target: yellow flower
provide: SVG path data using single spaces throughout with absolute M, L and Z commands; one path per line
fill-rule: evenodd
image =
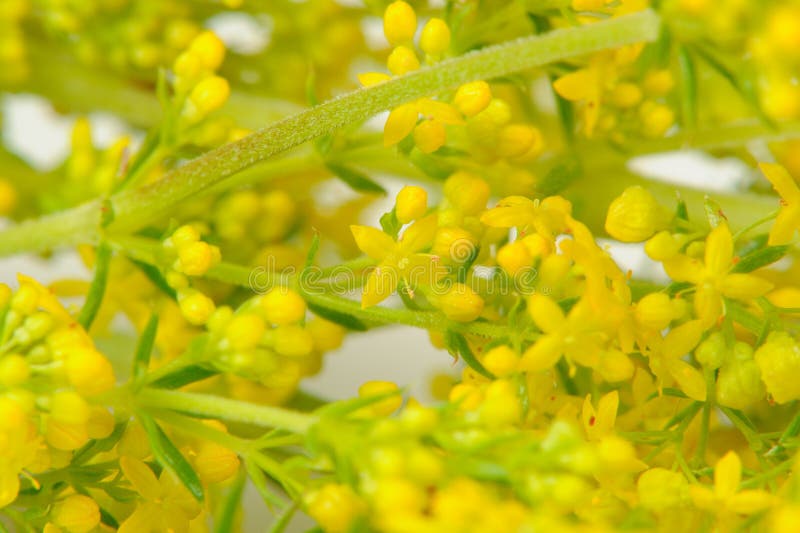
M 500 201 L 496 207 L 485 212 L 481 217 L 481 222 L 489 227 L 500 228 L 519 227 L 524 234 L 533 229 L 540 235 L 550 240 L 566 229 L 566 222 L 571 210 L 571 205 L 565 199 L 556 196 L 546 198 L 542 200 L 531 200 L 522 196 L 509 196 Z
M 711 231 L 706 240 L 704 262 L 681 254 L 667 260 L 663 264 L 668 275 L 675 281 L 688 282 L 696 286 L 694 297 L 694 306 L 696 315 L 707 329 L 723 314 L 723 297 L 746 301 L 754 299 L 767 293 L 773 287 L 771 283 L 753 274 L 737 273 L 730 272 L 734 265 L 734 253 L 732 233 L 724 222 Z
M 714 474 L 714 484 L 713 489 L 702 485 L 690 485 L 690 494 L 694 503 L 698 508 L 720 513 L 732 513 L 746 515 L 752 514 L 765 509 L 773 503 L 773 497 L 764 490 L 738 490 L 741 482 L 742 467 L 740 458 L 734 451 L 730 451 L 715 464 Z
M 689 397 L 698 401 L 706 401 L 706 390 L 705 381 L 700 371 L 681 359 L 698 344 L 703 332 L 702 323 L 698 320 L 693 320 L 674 328 L 664 337 L 651 340 L 645 353 L 648 357 L 651 369 L 662 384 L 669 376 L 676 381 L 682 391 Z
M 584 400 L 581 417 L 584 430 L 589 441 L 598 441 L 612 433 L 615 425 L 617 412 L 619 404 L 619 392 L 615 390 L 601 397 L 596 410 L 592 404 L 591 399 L 591 395 L 587 395 Z
M 800 382 L 797 378 L 800 368 L 800 344 L 789 333 L 781 331 L 773 331 L 768 337 L 766 342 L 755 352 L 754 359 L 761 372 L 761 378 L 766 386 L 768 392 L 777 403 L 783 404 L 800 398 Z
M 641 242 L 651 237 L 655 232 L 665 228 L 669 220 L 669 214 L 658 203 L 651 193 L 645 188 L 638 186 L 634 186 L 626 189 L 620 196 L 613 200 L 609 207 L 605 224 L 606 231 L 613 237 L 623 242 Z
M 413 102 L 401 105 L 390 112 L 384 127 L 384 147 L 392 146 L 400 142 L 414 130 L 420 115 L 429 120 L 434 120 L 445 125 L 459 125 L 465 123 L 461 115 L 451 104 L 426 98 L 422 98 Z
M 800 189 L 783 166 L 763 162 L 759 166 L 762 172 L 781 196 L 781 207 L 778 215 L 770 231 L 768 245 L 780 245 L 789 243 L 800 228 Z
M 435 278 L 435 268 L 437 259 L 434 255 L 419 253 L 431 245 L 437 231 L 437 217 L 433 215 L 418 220 L 405 230 L 397 242 L 384 232 L 372 227 L 355 225 L 350 227 L 358 248 L 370 257 L 379 261 L 377 266 L 369 275 L 362 291 L 362 307 L 366 308 L 379 303 L 395 292 L 402 279 L 411 289 L 420 283 L 430 284 Z
M 158 479 L 148 465 L 138 459 L 124 455 L 119 461 L 122 471 L 141 499 L 133 513 L 121 523 L 117 533 L 136 533 L 146 531 L 162 531 L 187 532 L 191 520 L 201 512 L 201 507 L 179 480 L 165 467 Z
M 581 365 L 594 368 L 598 363 L 602 343 L 607 337 L 593 325 L 591 313 L 585 301 L 577 302 L 567 317 L 557 303 L 547 296 L 536 294 L 529 299 L 528 310 L 537 326 L 544 334 L 526 350 L 522 357 L 520 368 L 526 371 L 539 371 L 548 369 L 554 366 L 563 354 L 570 363 L 577 362 Z

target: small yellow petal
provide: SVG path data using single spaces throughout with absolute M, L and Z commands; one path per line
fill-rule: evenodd
M 435 119 L 447 125 L 459 125 L 464 123 L 462 116 L 456 108 L 450 104 L 426 98 L 418 102 L 418 112 L 427 118 Z
M 434 240 L 438 226 L 438 219 L 437 215 L 430 215 L 416 221 L 404 231 L 399 241 L 399 250 L 403 253 L 407 254 L 419 252 L 429 246 Z
M 781 165 L 770 163 L 760 163 L 759 167 L 763 174 L 770 182 L 781 197 L 789 203 L 800 202 L 800 189 L 786 169 Z
M 389 235 L 373 227 L 356 225 L 351 225 L 350 228 L 357 246 L 363 252 L 370 257 L 377 260 L 381 260 L 391 253 L 395 247 L 395 243 Z
M 546 333 L 552 333 L 565 324 L 565 316 L 559 305 L 549 297 L 539 294 L 535 294 L 529 299 L 528 306 L 528 311 L 539 329 Z
M 593 97 L 597 92 L 597 86 L 598 82 L 596 74 L 594 70 L 586 69 L 581 69 L 560 77 L 553 84 L 555 91 L 564 98 L 571 101 L 585 100 Z
M 382 264 L 375 268 L 369 275 L 362 291 L 361 307 L 365 308 L 373 306 L 381 302 L 390 296 L 396 290 L 399 280 L 399 276 L 397 270 L 388 265 Z
M 770 291 L 774 285 L 770 282 L 755 275 L 749 274 L 736 273 L 725 276 L 720 283 L 720 290 L 726 297 L 742 300 L 750 300 L 763 295 Z
M 140 460 L 129 456 L 124 456 L 120 458 L 120 466 L 126 478 L 140 495 L 147 500 L 155 500 L 161 496 L 161 487 L 158 480 L 149 466 Z
M 795 234 L 800 228 L 800 203 L 782 207 L 775 220 L 769 234 L 768 245 L 773 246 L 787 244 L 791 241 Z
M 734 495 L 738 490 L 739 485 L 741 481 L 741 461 L 738 455 L 734 451 L 730 451 L 719 460 L 715 466 L 714 477 L 714 492 L 717 497 L 722 499 L 726 499 Z
M 501 228 L 509 228 L 517 226 L 526 226 L 534 222 L 537 209 L 533 201 L 525 197 L 519 196 L 510 196 L 500 201 L 495 208 L 490 209 L 483 214 L 480 219 L 482 223 L 490 227 Z
M 699 401 L 706 401 L 706 387 L 704 378 L 700 371 L 687 363 L 679 359 L 674 359 L 667 362 L 668 371 L 678 384 L 680 389 L 688 396 L 693 399 Z
M 738 493 L 731 497 L 728 503 L 728 508 L 739 514 L 748 515 L 756 513 L 769 507 L 774 503 L 775 497 L 766 491 L 760 490 L 747 490 Z
M 526 350 L 520 363 L 520 369 L 524 371 L 534 372 L 552 368 L 559 360 L 563 351 L 563 342 L 559 335 L 546 335 L 538 340 Z
M 358 74 L 358 79 L 361 84 L 366 87 L 378 84 L 387 81 L 392 78 L 388 74 L 375 72 L 364 73 Z
M 417 123 L 418 115 L 418 110 L 416 104 L 412 103 L 402 105 L 392 110 L 388 117 L 384 127 L 384 146 L 388 147 L 398 143 L 411 133 Z
M 663 356 L 668 359 L 676 359 L 681 357 L 694 348 L 699 342 L 704 329 L 699 320 L 693 320 L 679 326 L 671 330 L 664 339 L 662 351 Z
M 728 271 L 731 265 L 733 257 L 733 238 L 727 224 L 723 222 L 711 231 L 706 241 L 705 258 L 705 265 L 708 273 L 715 276 L 720 275 Z

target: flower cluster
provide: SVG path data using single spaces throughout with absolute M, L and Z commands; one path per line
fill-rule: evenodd
M 796 75 L 800 11 L 794 0 L 625 0 L 386 2 L 95 1 L 9 0 L 0 3 L 0 88 L 37 94 L 74 119 L 68 156 L 48 170 L 18 154 L 12 126 L 0 142 L 0 216 L 0 256 L 34 251 L 44 263 L 72 245 L 90 274 L 43 285 L 23 273 L 0 288 L 0 527 L 51 533 L 246 531 L 254 515 L 251 487 L 276 515 L 270 531 L 290 530 L 294 513 L 303 513 L 326 532 L 689 531 L 795 530 L 800 519 L 800 282 L 800 169 Z M 452 367 L 432 378 L 429 396 L 394 377 L 360 381 L 338 401 L 314 395 L 306 378 L 342 361 L 327 353 L 352 348 L 346 337 L 368 332 L 372 358 L 383 358 L 381 327 L 416 328 L 431 341 L 426 357 Z M 722 183 L 655 182 L 639 175 L 648 156 L 682 148 L 735 160 L 743 178 L 724 193 Z M 128 134 L 107 144 L 92 111 L 106 111 L 125 122 Z M 381 132 L 367 118 L 387 111 Z M 368 72 L 370 64 L 385 64 L 387 72 Z

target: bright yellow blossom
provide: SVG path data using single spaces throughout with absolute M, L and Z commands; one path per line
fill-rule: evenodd
M 789 243 L 800 228 L 800 189 L 797 184 L 783 167 L 777 164 L 761 163 L 759 167 L 764 175 L 771 183 L 781 197 L 781 207 L 777 217 L 770 231 L 768 245 L 780 245 Z
M 713 489 L 702 485 L 693 485 L 689 487 L 692 500 L 697 507 L 719 514 L 730 513 L 749 515 L 768 508 L 773 503 L 773 497 L 764 490 L 740 490 L 742 471 L 741 461 L 736 451 L 730 451 L 718 461 L 714 469 L 714 482 Z

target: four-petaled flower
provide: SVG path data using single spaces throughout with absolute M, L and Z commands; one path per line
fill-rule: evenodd
M 437 215 L 431 215 L 417 221 L 406 229 L 396 242 L 389 235 L 373 227 L 356 225 L 350 227 L 357 245 L 366 255 L 380 262 L 368 276 L 362 292 L 362 307 L 366 308 L 381 302 L 395 292 L 402 279 L 408 287 L 412 288 L 419 284 L 430 284 L 436 279 L 438 262 L 435 255 L 420 253 L 433 243 L 437 228 Z
M 742 468 L 741 461 L 736 452 L 730 451 L 718 461 L 714 470 L 714 482 L 713 489 L 703 485 L 690 485 L 690 495 L 695 505 L 699 508 L 719 513 L 725 512 L 744 515 L 750 515 L 765 509 L 773 503 L 773 496 L 762 490 L 739 490 L 741 480 Z
M 704 262 L 681 254 L 663 262 L 667 274 L 675 281 L 691 283 L 696 286 L 694 301 L 695 312 L 705 328 L 710 327 L 723 313 L 723 297 L 744 301 L 749 301 L 765 294 L 772 289 L 773 284 L 753 274 L 730 272 L 735 265 L 733 239 L 727 224 L 723 222 L 711 231 L 706 240 Z

